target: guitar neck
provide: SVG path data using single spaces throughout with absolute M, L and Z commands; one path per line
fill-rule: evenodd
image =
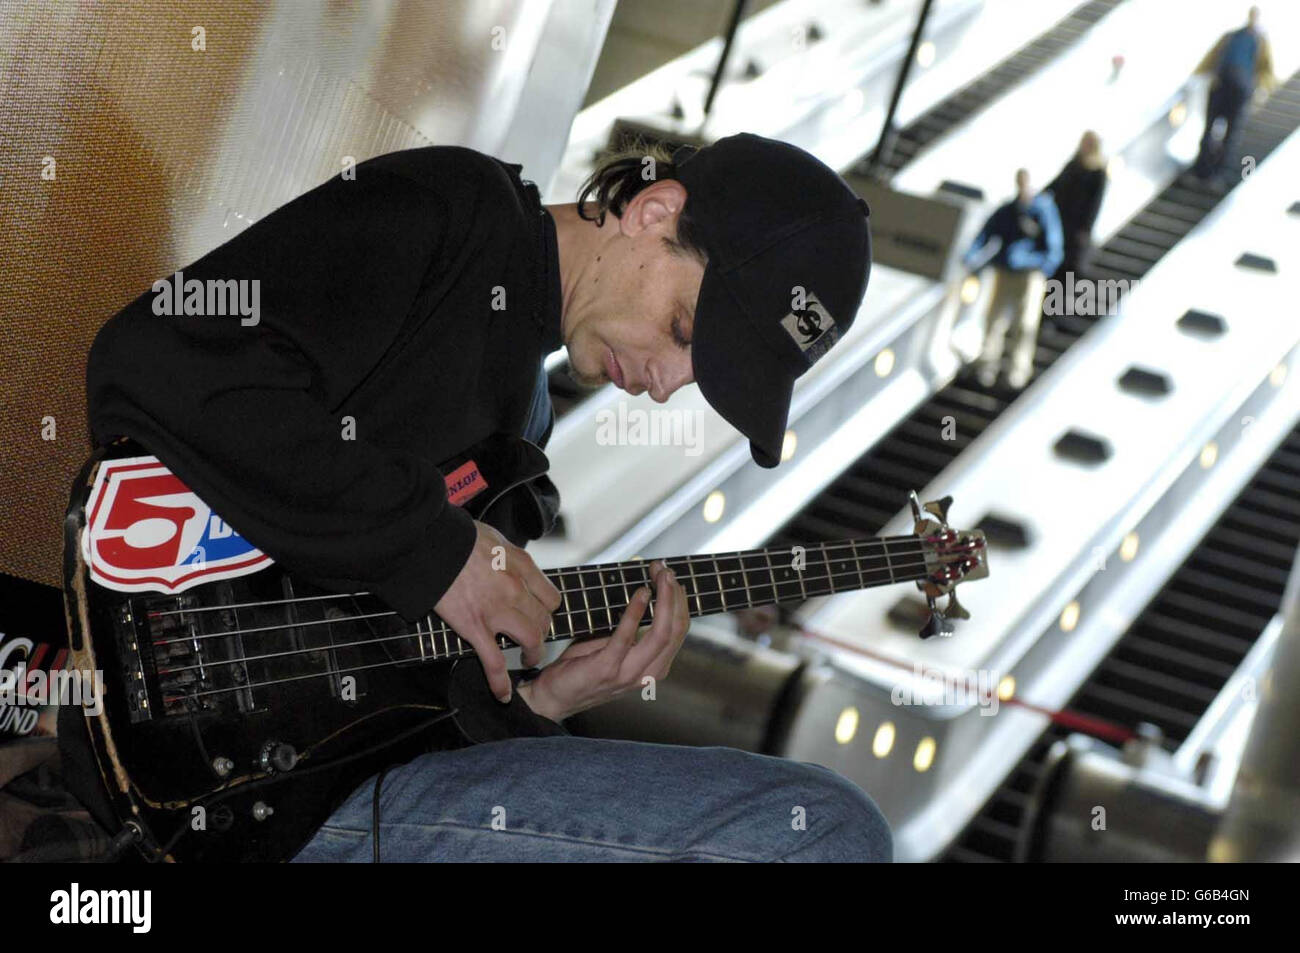
M 777 547 L 724 554 L 680 556 L 664 560 L 684 589 L 690 616 L 698 617 L 779 603 L 799 602 L 813 597 L 922 579 L 931 571 L 927 563 L 928 543 L 916 535 L 830 542 L 807 546 Z M 621 562 L 545 570 L 545 574 L 562 594 L 562 605 L 553 618 L 546 641 L 587 637 L 612 632 L 637 589 L 644 584 L 654 590 L 649 561 L 640 559 Z M 427 618 L 432 658 L 471 654 L 473 649 L 434 616 Z M 503 649 L 513 645 L 503 635 L 497 639 Z M 646 612 L 649 619 L 654 619 L 654 601 Z

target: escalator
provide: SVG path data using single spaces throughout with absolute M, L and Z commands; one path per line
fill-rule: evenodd
M 886 521 L 906 505 L 908 490 L 927 485 L 1019 397 L 1019 392 L 1000 385 L 991 389 L 981 387 L 970 368 L 902 421 L 763 544 L 785 546 L 877 534 Z M 1189 232 L 1207 216 L 1231 190 L 1218 185 L 1201 183 L 1185 173 L 1172 183 L 1097 251 L 1095 277 L 1140 279 Z M 1268 101 L 1245 122 L 1241 139 L 1242 152 L 1261 162 L 1300 125 L 1300 71 L 1275 91 Z M 1071 315 L 1044 318 L 1034 363 L 1038 374 L 1055 363 L 1099 318 Z M 956 439 L 943 439 L 945 420 L 950 417 L 956 421 Z
M 1007 57 L 977 79 L 958 90 L 914 120 L 899 132 L 889 156 L 882 162 L 881 174 L 887 179 L 898 172 L 933 143 L 968 121 L 987 106 L 1033 76 L 1079 41 L 1100 20 L 1114 10 L 1123 0 L 1091 0 L 1077 8 L 1048 31 Z M 853 173 L 870 174 L 867 156 L 853 167 Z
M 990 104 L 1033 76 L 1079 41 L 1101 19 L 1116 8 L 1124 0 L 1090 0 L 1076 8 L 1053 27 L 1003 60 L 976 80 L 955 92 L 931 108 L 900 131 L 882 170 L 886 178 L 893 176 L 929 146 L 972 118 Z M 590 394 L 589 390 L 577 384 L 567 373 L 567 362 L 562 362 L 549 373 L 549 388 L 557 420 L 563 416 Z M 863 172 L 870 157 L 869 152 L 853 165 L 853 172 Z
M 1300 538 L 1300 430 L 1299 426 L 1287 436 L 1172 577 L 1158 597 L 1152 601 L 1065 707 L 1072 713 L 1132 728 L 1142 721 L 1160 728 L 1165 747 L 1172 751 L 1187 737 L 1277 612 Z M 1011 862 L 1029 798 L 1053 743 L 1066 737 L 1069 729 L 1055 725 L 1047 728 L 942 859 L 953 862 Z

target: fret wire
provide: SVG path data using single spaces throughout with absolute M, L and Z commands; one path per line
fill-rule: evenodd
M 750 607 L 754 605 L 754 601 L 750 587 L 746 568 L 744 564 L 744 557 L 740 552 L 736 552 L 736 560 L 740 569 L 742 584 L 745 590 L 746 598 L 746 607 Z
M 579 570 L 578 580 L 583 599 L 588 628 L 586 633 L 590 634 L 596 631 L 591 614 L 591 610 L 587 594 L 587 587 L 580 571 Z
M 625 602 L 625 606 L 630 605 L 631 601 L 631 597 L 628 591 L 628 584 L 625 570 L 620 572 L 621 581 Z M 647 608 L 647 613 L 651 612 L 653 604 L 653 599 L 651 603 Z
M 800 568 L 795 570 L 800 587 L 802 597 L 805 602 L 809 599 L 804 576 L 804 569 Z M 807 559 L 807 552 L 805 548 L 804 553 L 804 566 L 806 569 Z M 793 566 L 793 557 L 792 564 Z
M 857 552 L 856 545 L 851 539 L 850 544 L 852 549 L 853 559 L 856 564 L 861 588 L 866 588 L 866 581 L 862 562 Z
M 724 593 L 725 585 L 720 567 L 718 562 L 718 558 L 715 555 L 712 560 L 718 581 L 718 594 L 720 599 L 722 611 L 729 611 Z
M 572 618 L 569 601 L 569 593 L 567 588 L 561 586 L 562 602 L 566 613 L 565 617 L 569 622 L 570 635 L 573 629 Z
M 851 546 L 851 561 L 846 571 L 847 574 L 851 575 L 856 573 L 860 575 L 860 567 L 858 567 L 855 552 Z M 859 586 L 854 586 L 853 588 L 859 588 Z
M 772 581 L 773 599 L 773 604 L 779 604 L 781 600 L 779 591 L 777 587 L 777 580 L 775 567 L 773 565 L 769 548 L 764 548 L 762 551 L 768 567 L 769 575 Z
M 614 629 L 615 625 L 612 608 L 610 604 L 610 586 L 612 585 L 607 579 L 601 592 L 605 605 L 605 609 L 607 617 L 607 625 L 610 630 Z M 601 574 L 597 572 L 597 579 L 601 579 Z M 613 570 L 609 570 L 611 575 Z
M 889 574 L 891 583 L 896 581 L 890 556 L 888 543 L 885 543 L 882 547 L 884 556 Z
M 700 598 L 700 587 L 694 571 L 694 558 L 687 556 L 685 559 L 694 592 L 696 601 L 697 615 L 701 616 L 705 615 Z M 688 594 L 688 603 L 689 601 L 689 592 Z
M 693 593 L 695 578 L 695 574 L 690 567 L 690 556 L 678 556 L 677 561 L 681 565 L 676 567 L 672 564 L 673 560 L 669 559 L 664 560 L 664 565 L 671 569 L 673 574 L 681 584 L 681 588 L 686 594 L 686 615 L 690 615 L 690 597 L 695 596 L 695 607 L 699 608 L 699 591 Z M 692 585 L 686 585 L 686 579 L 688 575 Z M 685 568 L 685 572 L 680 571 Z
M 823 558 L 826 564 L 827 574 L 827 582 L 830 588 L 830 594 L 836 593 L 833 577 L 833 570 L 831 564 L 829 555 L 826 549 L 825 540 L 820 545 L 822 552 Z

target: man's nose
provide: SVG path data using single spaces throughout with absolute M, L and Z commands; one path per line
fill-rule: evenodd
M 650 382 L 649 392 L 652 399 L 658 403 L 665 403 L 677 389 L 693 381 L 692 365 L 688 357 L 683 360 L 667 365 L 652 366 L 648 369 Z

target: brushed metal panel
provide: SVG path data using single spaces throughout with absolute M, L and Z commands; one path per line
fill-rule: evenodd
M 0 571 L 52 584 L 59 583 L 60 526 L 71 480 L 88 448 L 84 408 L 84 357 L 99 324 L 164 276 L 213 249 L 262 216 L 341 170 L 344 160 L 437 143 L 465 145 L 524 164 L 524 174 L 545 185 L 555 169 L 612 13 L 613 0 L 487 0 L 227 3 L 210 1 L 94 3 L 0 0 L 0 415 Z M 554 113 L 537 122 L 538 105 Z

